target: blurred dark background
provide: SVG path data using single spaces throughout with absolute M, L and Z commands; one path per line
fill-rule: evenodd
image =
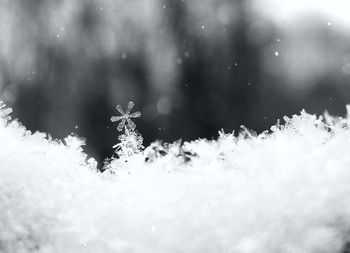
M 49 132 L 54 138 L 63 138 L 72 132 L 87 139 L 86 151 L 100 161 L 114 153 L 112 147 L 117 141 L 116 124 L 110 123 L 110 116 L 118 114 L 114 107 L 120 103 L 124 108 L 130 100 L 135 102 L 135 109 L 142 112 L 142 119 L 136 119 L 137 128 L 142 134 L 146 145 L 158 138 L 168 142 L 180 139 L 187 140 L 216 137 L 221 127 L 227 131 L 238 130 L 242 124 L 259 132 L 267 129 L 284 115 L 292 115 L 305 108 L 307 112 L 320 114 L 327 110 L 332 114 L 345 115 L 345 104 L 350 103 L 350 19 L 347 13 L 347 2 L 340 0 L 319 2 L 312 0 L 305 2 L 298 0 L 79 0 L 1 0 L 0 5 L 0 98 L 14 109 L 14 114 L 29 130 Z

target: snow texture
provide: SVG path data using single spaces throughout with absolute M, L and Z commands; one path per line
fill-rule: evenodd
M 137 253 L 204 253 L 208 252 L 247 253 L 319 253 L 340 252 L 349 238 L 350 218 L 350 118 L 334 118 L 326 114 L 324 120 L 304 112 L 291 118 L 285 118 L 285 124 L 273 126 L 270 132 L 257 135 L 245 128 L 238 137 L 221 132 L 216 141 L 199 140 L 182 144 L 180 142 L 164 145 L 155 142 L 142 153 L 133 155 L 127 162 L 114 159 L 106 165 L 107 171 L 98 174 L 94 159 L 88 159 L 81 147 L 84 143 L 79 138 L 70 136 L 61 142 L 41 133 L 31 133 L 15 120 L 8 122 L 10 111 L 2 107 L 0 121 L 0 252 L 68 252 Z

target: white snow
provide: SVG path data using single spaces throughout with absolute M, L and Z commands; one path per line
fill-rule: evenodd
M 347 240 L 350 226 L 350 132 L 348 128 L 350 119 L 333 118 L 326 114 L 327 123 L 316 117 L 304 112 L 287 120 L 285 126 L 274 125 L 271 133 L 264 133 L 257 136 L 251 131 L 243 131 L 238 138 L 221 132 L 217 141 L 198 140 L 186 143 L 181 147 L 178 142 L 166 147 L 154 143 L 141 154 L 134 155 L 127 163 L 114 159 L 107 165 L 108 169 L 104 174 L 96 173 L 96 163 L 82 152 L 82 142 L 79 138 L 71 136 L 63 142 L 50 139 L 46 134 L 29 132 L 15 120 L 7 124 L 5 118 L 8 112 L 1 110 L 0 131 L 0 252 L 95 252 L 190 253 L 222 252 L 237 253 L 268 253 L 339 252 Z M 151 158 L 146 164 L 145 157 Z

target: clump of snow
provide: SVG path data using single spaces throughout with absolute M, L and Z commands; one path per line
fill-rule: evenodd
M 268 253 L 272 252 L 291 253 L 341 252 L 349 238 L 350 218 L 350 117 L 336 118 L 326 115 L 325 120 L 303 112 L 299 115 L 284 119 L 286 124 L 273 126 L 270 131 L 258 135 L 246 129 L 237 136 L 221 132 L 217 141 L 197 140 L 192 142 L 167 144 L 154 143 L 143 152 L 131 156 L 128 160 L 112 159 L 106 166 L 107 170 L 101 174 L 96 172 L 96 164 L 81 151 L 82 142 L 78 138 L 71 136 L 63 143 L 49 138 L 46 134 L 30 133 L 16 121 L 7 122 L 6 116 L 0 119 L 0 252 L 153 252 L 190 252 Z
M 80 147 L 85 143 L 76 137 L 69 136 L 63 142 L 56 140 L 45 134 L 37 132 L 33 134 L 24 127 L 16 120 L 9 122 L 11 110 L 1 107 L 0 117 L 0 252 L 74 252 L 75 243 L 83 236 L 80 231 L 84 230 L 85 225 L 79 221 L 90 214 L 78 213 L 89 198 L 88 194 L 93 189 L 96 179 L 96 162 L 92 159 L 88 159 Z M 73 237 L 66 241 L 69 236 Z M 71 244 L 70 240 L 76 242 Z

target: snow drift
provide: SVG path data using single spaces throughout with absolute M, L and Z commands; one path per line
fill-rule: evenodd
M 70 136 L 63 141 L 53 140 L 46 134 L 29 132 L 16 120 L 9 120 L 10 110 L 2 107 L 0 117 L 0 252 L 107 252 L 177 253 L 182 252 L 195 253 L 216 252 L 239 253 L 264 253 L 279 252 L 284 253 L 341 252 L 349 238 L 350 220 L 350 118 L 332 118 L 326 114 L 325 120 L 304 112 L 291 118 L 285 118 L 285 124 L 273 126 L 270 131 L 257 135 L 245 129 L 238 137 L 221 132 L 216 141 L 200 140 L 182 144 L 178 143 L 163 145 L 155 142 L 143 152 L 130 157 L 127 161 L 114 159 L 109 162 L 104 173 L 97 172 L 96 162 L 88 157 L 82 150 L 83 141 L 76 137 Z

